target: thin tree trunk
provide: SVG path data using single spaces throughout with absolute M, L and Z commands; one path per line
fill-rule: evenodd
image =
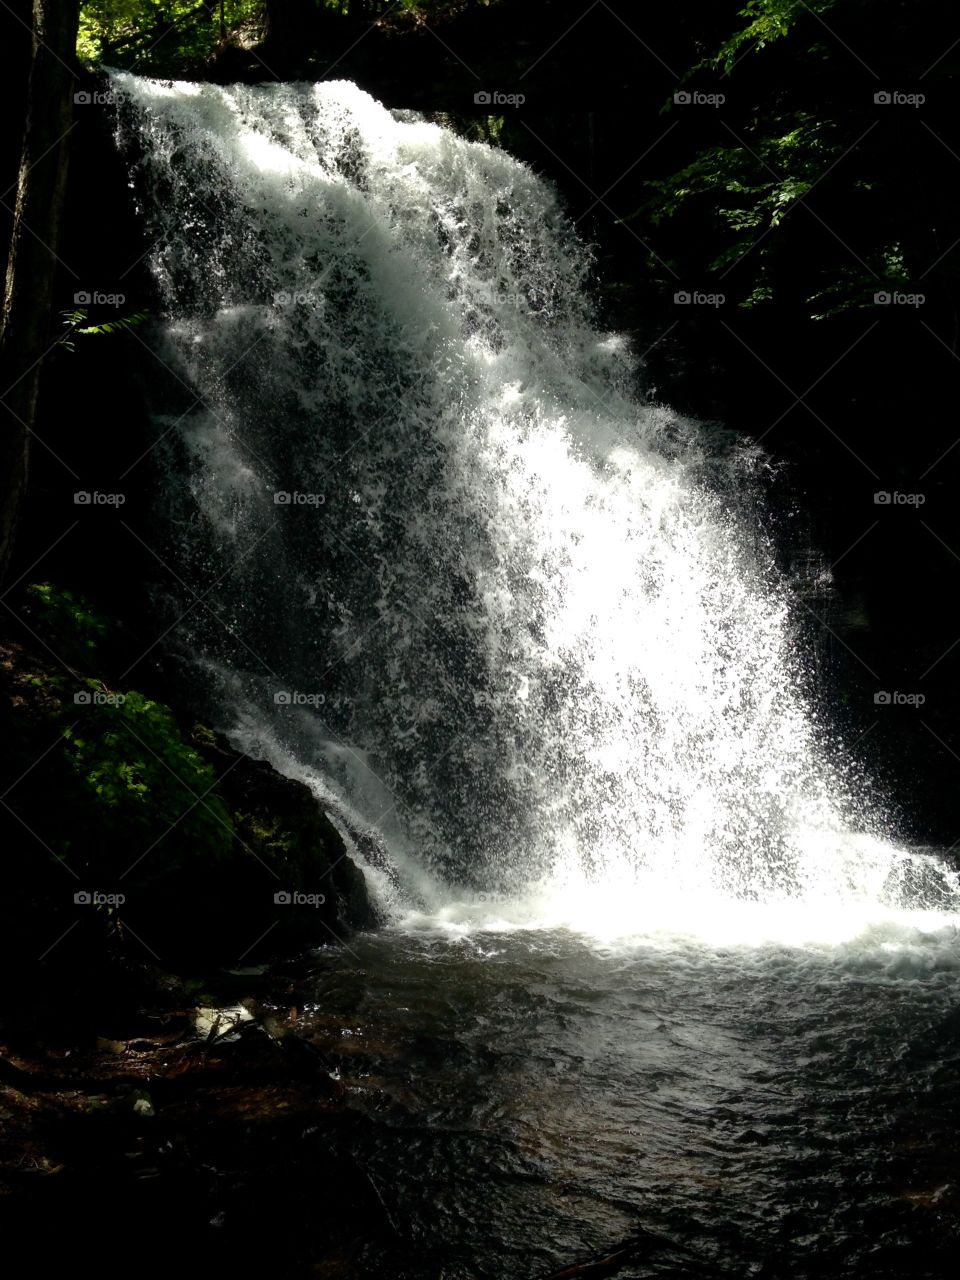
M 66 184 L 67 138 L 72 122 L 78 0 L 32 0 L 32 50 L 23 147 L 18 177 L 0 326 L 0 581 L 7 569 L 29 476 L 30 434 L 34 426 L 41 365 L 50 343 L 58 244 Z M 10 205 L 12 192 L 3 201 Z
M 0 131 L 0 264 L 0 270 L 4 269 L 8 258 L 13 221 L 13 213 L 23 142 L 32 49 L 32 0 L 5 0 L 0 7 L 0 47 L 3 51 L 5 112 L 3 127 Z
M 315 0 L 265 0 L 265 35 L 263 48 L 280 62 L 282 75 L 287 60 L 310 48 L 317 21 L 317 8 Z

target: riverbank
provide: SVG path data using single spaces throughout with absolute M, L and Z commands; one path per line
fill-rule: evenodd
M 204 987 L 143 966 L 125 969 L 125 1000 L 111 1002 L 97 986 L 76 992 L 72 1011 L 37 1008 L 0 1031 L 0 1219 L 30 1246 L 32 1274 L 47 1275 L 83 1256 L 117 1258 L 139 1274 L 161 1274 L 176 1266 L 223 1267 L 244 1274 L 350 1276 L 359 1251 L 396 1231 L 374 1182 L 350 1151 L 363 1120 L 345 1105 L 343 1088 L 325 1057 L 298 1033 L 298 1009 L 290 1003 L 296 965 L 214 978 Z
M 267 1214 L 291 1213 L 299 1183 L 322 1188 L 331 1226 L 319 1235 L 332 1256 L 373 1228 L 379 1207 L 372 1188 L 341 1150 L 352 1124 L 326 1063 L 296 1036 L 297 1011 L 285 1000 L 291 969 L 282 959 L 376 925 L 377 914 L 337 831 L 306 787 L 239 753 L 182 707 L 174 709 L 119 679 L 129 653 L 124 624 L 99 615 L 77 593 L 36 583 L 21 593 L 0 639 L 0 737 L 5 788 L 0 816 L 5 881 L 0 910 L 0 955 L 8 981 L 0 1027 L 0 1212 L 35 1243 L 39 1275 L 76 1257 L 77 1240 L 122 1242 L 138 1256 L 137 1270 L 173 1265 L 187 1250 L 212 1263 L 234 1255 L 238 1265 L 260 1251 L 264 1267 L 297 1251 L 297 1233 L 251 1231 L 249 1193 Z M 303 1148 L 300 1139 L 306 1130 L 323 1135 L 319 1147 Z
M 17 598 L 17 614 L 0 635 L 0 717 L 5 793 L 0 815 L 5 881 L 0 911 L 0 953 L 8 980 L 0 1026 L 0 1214 L 8 1235 L 31 1241 L 31 1271 L 44 1276 L 104 1249 L 145 1274 L 161 1274 L 191 1258 L 196 1266 L 262 1267 L 274 1274 L 349 1276 L 360 1245 L 393 1229 L 370 1179 L 349 1153 L 359 1118 L 347 1109 L 334 1068 L 298 1031 L 293 955 L 376 925 L 377 914 L 335 828 L 306 787 L 241 754 L 182 707 L 175 710 L 118 680 L 126 656 L 125 625 L 97 614 L 75 593 L 40 583 Z

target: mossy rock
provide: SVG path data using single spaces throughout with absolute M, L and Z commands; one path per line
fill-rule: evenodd
M 349 931 L 378 923 L 361 872 L 349 859 L 339 834 L 307 786 L 239 753 L 204 725 L 185 731 L 172 709 L 136 691 L 115 691 L 89 673 L 92 648 L 83 643 L 84 670 L 75 669 L 16 639 L 0 642 L 0 790 L 10 788 L 0 814 L 6 894 L 0 910 L 0 948 L 13 959 L 31 953 L 48 965 L 68 964 L 78 952 L 119 950 L 173 969 L 180 965 L 228 965 L 292 953 L 345 938 Z M 48 616 L 72 626 L 79 610 L 85 639 L 107 631 L 78 598 L 47 592 Z

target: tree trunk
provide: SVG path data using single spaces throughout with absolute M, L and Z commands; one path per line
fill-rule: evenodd
M 262 49 L 280 64 L 278 74 L 285 75 L 288 64 L 306 51 L 311 51 L 317 23 L 317 0 L 265 0 L 264 14 L 265 20 L 265 34 Z
M 79 6 L 77 0 L 32 0 L 32 48 L 22 153 L 20 162 L 0 326 L 0 581 L 7 569 L 29 475 L 30 435 L 34 425 L 41 365 L 50 343 L 59 234 L 66 186 L 67 136 L 72 124 L 75 53 Z M 12 193 L 3 196 L 4 203 L 10 206 Z
M 28 88 L 32 54 L 32 0 L 6 0 L 0 7 L 0 46 L 3 50 L 4 94 L 7 105 L 0 138 L 0 267 L 5 267 L 8 257 L 13 221 L 13 211 L 23 143 Z

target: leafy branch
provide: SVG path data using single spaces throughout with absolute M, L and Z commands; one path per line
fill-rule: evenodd
M 107 335 L 130 331 L 141 325 L 149 316 L 148 311 L 138 311 L 128 316 L 96 324 L 87 324 L 88 312 L 82 308 L 61 311 L 65 330 L 58 343 L 71 352 L 75 351 L 75 340 L 76 336 Z

